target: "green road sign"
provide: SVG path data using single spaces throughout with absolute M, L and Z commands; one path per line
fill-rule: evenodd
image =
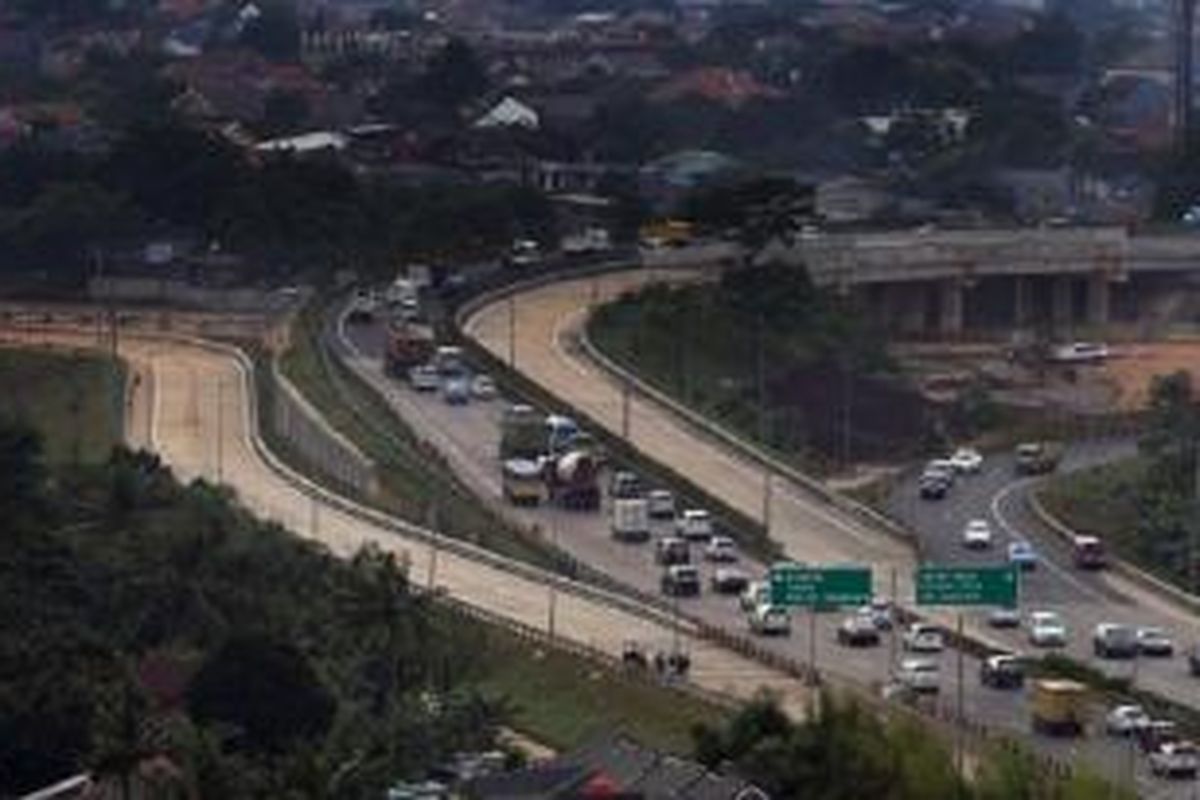
M 916 573 L 916 601 L 918 605 L 1015 607 L 1017 603 L 1019 578 L 1017 566 L 921 566 Z
M 824 608 L 865 604 L 872 599 L 872 573 L 869 567 L 810 567 L 792 563 L 781 563 L 771 567 L 769 577 L 769 591 L 771 604 L 789 607 Z

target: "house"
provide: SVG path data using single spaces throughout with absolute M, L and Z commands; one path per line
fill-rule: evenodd
M 506 96 L 473 123 L 475 128 L 522 128 L 535 131 L 540 125 L 540 116 L 534 109 L 510 96 Z
M 678 75 L 655 89 L 649 96 L 653 102 L 672 102 L 684 98 L 701 98 L 735 110 L 752 100 L 761 99 L 777 99 L 784 95 L 778 90 L 760 83 L 746 71 L 720 67 L 701 67 Z
M 626 736 L 612 735 L 599 738 L 568 754 L 526 769 L 489 775 L 468 782 L 463 788 L 464 797 L 475 800 L 675 800 L 682 797 L 691 800 L 769 800 L 769 796 L 755 785 L 741 778 L 712 772 L 699 763 L 644 747 Z

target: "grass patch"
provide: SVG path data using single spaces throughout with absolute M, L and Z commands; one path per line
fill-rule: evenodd
M 124 416 L 124 369 L 118 361 L 93 353 L 59 351 L 0 349 L 0 380 L 9 389 L 0 394 L 0 417 L 19 419 L 35 428 L 43 438 L 47 462 L 57 465 L 101 462 L 108 458 L 112 448 L 122 440 Z
M 548 647 L 530 647 L 530 643 L 500 629 L 488 629 L 487 658 L 479 684 L 485 693 L 506 698 L 511 705 L 514 727 L 557 749 L 571 748 L 602 732 L 618 729 L 649 746 L 681 754 L 692 752 L 691 729 L 698 724 L 720 725 L 730 712 L 685 692 L 652 683 L 637 677 L 622 675 L 583 657 Z
M 360 448 L 377 465 L 379 492 L 371 498 L 357 498 L 403 519 L 423 524 L 436 512 L 438 528 L 449 535 L 539 566 L 567 571 L 562 558 L 550 546 L 504 520 L 457 480 L 449 466 L 436 451 L 422 443 L 377 394 L 337 361 L 324 352 L 319 338 L 325 310 L 318 305 L 309 305 L 293 324 L 291 346 L 280 360 L 280 370 L 320 412 L 329 424 Z M 283 447 L 280 454 L 304 461 L 292 449 Z M 269 397 L 263 397 L 262 409 L 270 409 Z

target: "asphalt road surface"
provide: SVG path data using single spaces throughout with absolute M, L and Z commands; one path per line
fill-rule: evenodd
M 437 447 L 465 482 L 480 496 L 490 499 L 503 514 L 521 525 L 536 526 L 570 554 L 643 593 L 657 593 L 660 570 L 653 562 L 651 546 L 623 544 L 611 539 L 607 498 L 600 513 L 578 513 L 546 508 L 533 509 L 509 507 L 501 498 L 498 450 L 501 401 L 473 402 L 465 406 L 449 406 L 435 393 L 420 393 L 381 373 L 382 332 L 378 325 L 346 325 L 339 346 L 344 360 L 386 399 L 399 416 Z M 901 650 L 887 635 L 878 649 L 850 650 L 835 643 L 835 631 L 842 615 L 828 614 L 817 616 L 815 641 L 817 667 L 867 691 L 876 691 L 887 679 L 891 662 Z M 1029 721 L 1023 692 L 1004 692 L 980 686 L 977 661 L 964 656 L 964 711 L 966 718 L 1015 735 L 1027 734 Z M 1039 749 L 1068 758 L 1080 753 L 1105 773 L 1120 777 L 1127 760 L 1120 757 L 1122 745 L 1100 737 L 1080 742 L 1040 740 Z M 735 599 L 709 594 L 706 581 L 712 566 L 702 565 L 706 586 L 702 597 L 680 601 L 683 612 L 734 631 L 746 631 L 747 625 Z M 801 614 L 794 619 L 791 637 L 762 639 L 762 645 L 798 661 L 808 660 L 810 652 L 809 619 Z M 949 651 L 940 656 L 943 690 L 939 700 L 943 713 L 954 713 L 956 653 Z M 1139 776 L 1145 791 L 1154 796 L 1173 796 L 1174 786 Z M 765 566 L 744 559 L 740 565 L 756 577 L 765 572 Z M 640 426 L 656 424 L 650 415 L 641 416 Z M 719 487 L 709 482 L 705 487 L 714 492 Z M 522 311 L 534 313 L 527 302 Z

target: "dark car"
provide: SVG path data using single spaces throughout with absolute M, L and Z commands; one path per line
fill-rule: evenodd
M 924 475 L 919 482 L 919 495 L 922 499 L 937 500 L 944 499 L 949 491 L 950 487 L 950 482 L 942 477 L 934 475 Z
M 658 564 L 665 566 L 681 565 L 690 563 L 690 549 L 687 541 L 677 537 L 667 537 L 657 541 L 655 551 L 655 559 Z
M 734 567 L 721 567 L 715 570 L 711 578 L 711 586 L 713 591 L 720 594 L 741 594 L 749 586 L 750 580 L 747 573 Z
M 836 636 L 839 644 L 850 647 L 869 647 L 879 644 L 880 638 L 879 630 L 872 619 L 863 615 L 856 615 L 847 618 L 839 625 Z
M 682 565 L 666 567 L 661 580 L 662 593 L 671 596 L 698 596 L 701 592 L 701 586 L 700 573 L 694 566 Z
M 1018 657 L 1010 654 L 998 654 L 990 656 L 982 661 L 980 667 L 980 681 L 985 686 L 1000 689 L 1014 689 L 1019 688 L 1024 684 L 1025 672 L 1023 665 Z

